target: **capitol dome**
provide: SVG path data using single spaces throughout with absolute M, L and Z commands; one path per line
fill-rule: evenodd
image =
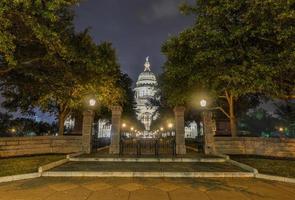
M 157 85 L 156 77 L 153 72 L 149 71 L 145 71 L 140 74 L 136 83 L 137 86 L 144 85 Z
M 150 70 L 150 65 L 148 57 L 147 56 L 144 66 L 144 71 L 140 74 L 136 83 L 136 87 L 134 89 L 134 94 L 136 103 L 137 119 L 141 121 L 144 124 L 146 132 L 150 130 L 151 122 L 157 118 L 158 117 L 157 110 L 157 106 L 147 106 L 149 103 L 151 99 L 155 98 L 155 95 L 157 91 L 157 82 L 155 74 Z
M 145 65 L 145 68 L 143 72 L 141 73 L 140 74 L 136 83 L 136 86 L 149 85 L 157 85 L 157 82 L 155 74 L 152 72 L 151 72 L 150 68 L 150 64 L 148 60 L 148 59 L 147 57 L 144 67 Z

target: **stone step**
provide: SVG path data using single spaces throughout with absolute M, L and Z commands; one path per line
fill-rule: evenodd
M 254 177 L 254 173 L 248 172 L 108 172 L 86 171 L 47 171 L 49 172 L 44 172 L 43 171 L 42 176 L 47 177 L 150 177 L 157 178 L 155 177 L 186 178 L 205 178 L 228 177 L 232 178 L 237 177 L 243 177 L 245 178 Z
M 206 162 L 210 163 L 219 162 L 226 162 L 226 159 L 222 158 L 109 158 L 107 157 L 103 158 L 95 157 L 89 158 L 77 157 L 76 157 L 69 158 L 69 161 L 84 162 Z

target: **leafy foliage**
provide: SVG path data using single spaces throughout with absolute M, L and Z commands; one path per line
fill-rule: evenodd
M 294 11 L 295 3 L 291 1 L 252 1 L 228 0 L 216 1 L 196 0 L 195 5 L 190 5 L 184 4 L 181 9 L 185 14 L 193 14 L 195 17 L 195 22 L 193 26 L 183 31 L 177 36 L 168 39 L 165 43 L 162 48 L 163 53 L 168 57 L 164 67 L 164 84 L 163 89 L 170 105 L 184 104 L 188 102 L 191 94 L 196 92 L 223 99 L 227 105 L 228 112 L 221 106 L 216 106 L 231 120 L 231 126 L 232 134 L 236 136 L 236 115 L 235 117 L 236 102 L 242 97 L 246 95 L 261 94 L 280 96 L 290 96 L 294 90 L 295 82 L 295 67 L 294 63 L 295 37 L 295 31 L 294 26 L 295 18 Z
M 64 57 L 67 51 L 64 44 L 64 33 L 73 29 L 71 22 L 73 18 L 73 14 L 71 8 L 73 6 L 79 1 L 75 0 L 53 0 L 49 1 L 39 0 L 2 0 L 0 3 L 0 21 L 1 25 L 0 30 L 0 68 L 2 75 L 11 70 L 11 69 L 35 65 L 44 60 L 50 60 L 52 56 Z
M 8 49 L 0 48 L 1 62 L 1 72 L 6 75 L 1 77 L 1 86 L 2 94 L 6 99 L 3 105 L 7 108 L 13 111 L 20 110 L 27 113 L 32 113 L 34 108 L 39 107 L 42 111 L 52 113 L 57 115 L 59 120 L 59 134 L 63 134 L 63 127 L 64 121 L 71 112 L 82 109 L 86 107 L 90 98 L 94 98 L 99 102 L 100 106 L 109 107 L 115 104 L 123 104 L 124 96 L 123 88 L 119 86 L 120 74 L 120 70 L 116 58 L 116 54 L 110 43 L 104 42 L 98 45 L 94 43 L 87 30 L 80 33 L 75 33 L 73 27 L 73 21 L 72 7 L 77 1 L 65 0 L 43 1 L 3 1 L 0 6 L 2 10 L 0 13 L 0 20 L 6 21 L 9 25 L 2 27 L 0 34 L 0 39 L 3 38 L 11 37 L 11 45 Z M 3 41 L 3 46 L 8 47 L 5 39 L 5 44 Z
M 26 118 L 17 118 L 15 119 L 10 115 L 6 113 L 0 113 L 0 137 L 17 136 L 26 136 L 43 135 L 52 134 L 56 133 L 57 128 L 55 124 L 54 123 L 50 124 L 46 122 L 42 122 L 42 121 L 38 122 L 32 119 Z
M 289 100 L 283 102 L 279 102 L 275 104 L 276 108 L 276 115 L 280 116 L 279 117 L 282 122 L 281 126 L 287 128 L 286 132 L 294 137 L 295 137 L 295 101 Z
M 280 120 L 272 115 L 268 113 L 268 112 L 261 108 L 259 108 L 254 110 L 249 113 L 243 114 L 239 120 L 240 128 L 243 131 L 247 131 L 253 136 L 261 136 L 264 134 L 271 136 L 272 133 L 274 133 L 278 132 L 278 126 L 280 126 Z M 278 133 L 276 136 L 278 137 Z

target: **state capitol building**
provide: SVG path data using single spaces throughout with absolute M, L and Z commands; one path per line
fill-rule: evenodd
M 158 83 L 157 82 L 156 77 L 150 68 L 149 57 L 147 57 L 144 66 L 144 71 L 140 73 L 140 74 L 136 83 L 136 87 L 134 89 L 134 93 L 136 105 L 135 109 L 137 114 L 137 119 L 141 121 L 144 125 L 145 129 L 145 131 L 150 131 L 151 124 L 153 120 L 156 120 L 158 116 L 157 107 L 157 106 L 151 104 L 150 100 L 156 98 L 157 87 Z
M 134 93 L 135 103 L 136 103 L 135 108 L 138 120 L 143 124 L 145 129 L 143 133 L 139 134 L 145 137 L 152 137 L 151 127 L 152 121 L 156 120 L 159 116 L 159 113 L 157 111 L 158 107 L 151 104 L 151 99 L 159 98 L 161 97 L 155 97 L 158 89 L 158 83 L 155 74 L 151 70 L 151 65 L 149 61 L 149 57 L 147 57 L 144 64 L 144 70 L 140 73 L 136 82 L 135 88 L 133 89 Z M 99 134 L 95 134 L 99 137 L 109 138 L 111 131 L 111 124 L 109 120 L 105 119 L 99 119 L 95 124 L 93 132 L 94 131 Z M 196 122 L 192 122 L 187 126 L 185 128 L 185 138 L 195 138 L 198 134 L 198 128 Z M 66 129 L 72 129 L 75 125 L 75 119 L 69 117 L 65 122 Z

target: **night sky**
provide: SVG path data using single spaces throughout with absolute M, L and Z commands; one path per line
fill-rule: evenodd
M 162 67 L 165 59 L 161 52 L 161 46 L 166 39 L 170 36 L 178 33 L 193 23 L 192 17 L 181 15 L 178 9 L 178 5 L 184 1 L 178 0 L 85 0 L 76 8 L 76 17 L 75 22 L 76 30 L 80 31 L 88 27 L 91 28 L 91 34 L 96 42 L 107 41 L 111 42 L 117 51 L 117 54 L 122 71 L 129 74 L 135 82 L 138 75 L 144 68 L 145 57 L 150 55 L 151 70 L 157 74 L 161 73 Z
M 157 74 L 161 73 L 162 67 L 165 59 L 161 52 L 161 46 L 166 39 L 171 35 L 175 35 L 193 23 L 192 17 L 184 16 L 179 12 L 178 7 L 182 0 L 82 0 L 75 12 L 76 16 L 75 21 L 75 26 L 77 31 L 81 31 L 86 28 L 90 28 L 90 32 L 96 43 L 107 41 L 112 43 L 117 52 L 118 61 L 123 72 L 128 74 L 135 82 L 139 74 L 144 68 L 145 57 L 149 55 L 151 64 L 151 70 Z M 35 110 L 39 120 L 53 122 L 55 117 Z M 192 2 L 195 0 L 187 0 L 186 2 Z M 0 111 L 5 111 L 0 106 Z M 3 100 L 0 96 L 0 103 Z M 21 116 L 18 113 L 14 116 Z
M 193 23 L 193 18 L 189 16 L 184 16 L 179 12 L 178 7 L 183 0 L 83 0 L 76 9 L 75 26 L 77 31 L 81 31 L 86 28 L 90 28 L 90 32 L 95 41 L 99 43 L 102 41 L 108 41 L 112 43 L 117 52 L 118 61 L 121 66 L 121 70 L 129 75 L 135 82 L 139 74 L 144 68 L 145 57 L 149 55 L 151 64 L 151 70 L 157 74 L 161 73 L 165 58 L 161 53 L 161 46 L 165 40 L 171 36 L 175 35 Z M 37 114 L 39 120 L 52 121 L 56 118 L 38 111 Z M 267 110 L 271 110 L 269 105 L 264 105 Z M 186 0 L 186 2 L 193 3 L 195 0 Z M 5 111 L 0 106 L 0 111 Z M 0 96 L 0 103 L 3 100 Z

